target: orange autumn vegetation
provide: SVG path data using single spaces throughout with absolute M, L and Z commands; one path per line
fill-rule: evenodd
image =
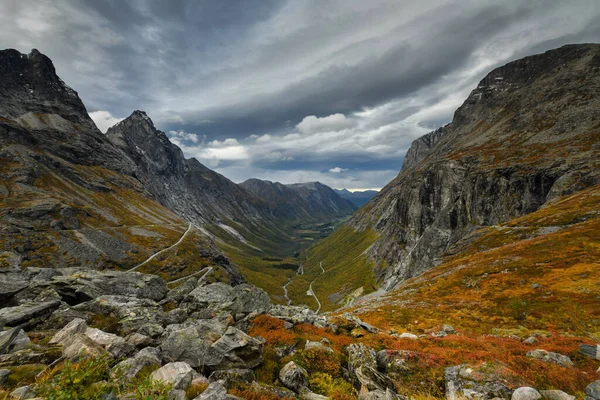
M 291 330 L 283 330 L 283 322 L 272 317 L 262 316 L 255 319 L 250 333 L 267 339 L 266 362 L 260 369 L 261 376 L 268 376 L 270 384 L 277 384 L 277 373 L 288 361 L 293 360 L 308 370 L 312 390 L 328 390 L 335 385 L 339 370 L 334 364 L 345 366 L 347 362 L 346 347 L 352 343 L 362 342 L 378 351 L 383 349 L 411 351 L 410 370 L 393 377 L 399 393 L 417 398 L 444 398 L 444 371 L 446 367 L 463 364 L 482 369 L 491 368 L 510 386 L 530 385 L 539 389 L 558 389 L 583 398 L 583 390 L 590 382 L 599 378 L 597 361 L 585 357 L 578 352 L 579 343 L 595 344 L 600 334 L 600 185 L 555 200 L 536 212 L 500 225 L 480 229 L 452 248 L 440 266 L 404 283 L 395 291 L 374 299 L 357 302 L 350 311 L 365 321 L 381 329 L 381 333 L 354 338 L 349 334 L 353 327 L 341 315 L 341 311 L 330 316 L 330 320 L 339 325 L 337 333 L 310 325 L 297 325 Z M 570 356 L 575 367 L 565 367 L 527 357 L 527 351 L 541 349 Z M 334 352 L 330 355 L 312 354 L 304 349 L 305 340 L 317 341 L 326 338 Z M 458 333 L 441 338 L 433 337 L 430 333 L 439 331 L 444 323 L 452 324 Z M 298 352 L 279 359 L 276 354 L 275 347 L 294 345 Z M 400 339 L 391 333 L 407 331 L 424 336 L 416 340 Z M 527 346 L 521 340 L 535 334 L 539 342 Z M 333 392 L 320 393 L 334 397 Z

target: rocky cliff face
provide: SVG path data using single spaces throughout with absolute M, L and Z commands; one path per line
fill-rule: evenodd
M 267 203 L 276 217 L 294 221 L 295 220 L 312 221 L 349 215 L 356 209 L 352 203 L 342 198 L 332 189 L 318 182 L 285 185 L 278 182 L 273 182 L 256 179 L 249 179 L 239 185 Z
M 512 62 L 489 73 L 456 112 L 450 124 L 415 141 L 397 178 L 385 187 L 376 198 L 356 213 L 349 224 L 359 230 L 374 228 L 381 236 L 371 247 L 367 256 L 379 262 L 387 262 L 390 267 L 379 271 L 379 281 L 387 289 L 436 265 L 438 258 L 453 244 L 477 227 L 497 224 L 534 211 L 558 196 L 576 191 L 600 181 L 600 45 L 572 45 Z
M 0 51 L 0 234 L 0 269 L 17 270 L 26 267 L 45 267 L 130 268 L 145 260 L 155 252 L 170 246 L 179 239 L 188 227 L 188 222 L 150 198 L 144 185 L 135 175 L 138 168 L 133 159 L 98 130 L 77 94 L 58 77 L 51 61 L 36 50 L 27 55 L 14 50 Z M 221 265 L 234 282 L 242 279 L 219 249 L 201 232 L 195 229 L 169 254 L 169 266 L 160 257 L 144 265 L 147 270 L 159 269 L 166 279 L 174 279 L 195 271 L 208 264 Z
M 106 135 L 113 143 L 127 154 L 137 165 L 135 176 L 142 181 L 147 191 L 159 202 L 183 217 L 199 224 L 210 223 L 226 223 L 230 221 L 251 226 L 262 218 L 268 218 L 269 211 L 264 203 L 225 177 L 207 168 L 195 159 L 186 159 L 180 149 L 169 141 L 166 135 L 155 128 L 150 118 L 143 111 L 135 111 L 132 115 L 108 130 Z

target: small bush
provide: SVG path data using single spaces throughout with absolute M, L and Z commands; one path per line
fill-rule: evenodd
M 340 354 L 332 353 L 322 350 L 312 349 L 298 352 L 295 357 L 297 363 L 306 369 L 309 373 L 313 373 L 317 372 L 330 375 L 335 378 L 341 377 L 342 373 L 342 364 L 343 360 Z
M 355 392 L 352 384 L 340 378 L 333 378 L 331 375 L 323 373 L 315 373 L 310 376 L 309 382 L 311 389 L 316 393 L 331 397 L 334 400 L 339 400 L 354 399 Z
M 90 399 L 90 400 L 99 399 L 102 394 L 110 392 L 115 386 L 108 383 L 110 366 L 108 357 L 103 356 L 96 358 L 86 358 L 79 362 L 75 363 L 68 361 L 43 374 L 37 381 L 37 386 L 36 390 L 38 395 L 49 400 Z

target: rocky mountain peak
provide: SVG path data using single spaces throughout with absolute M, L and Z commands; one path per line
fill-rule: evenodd
M 14 121 L 27 128 L 39 129 L 46 127 L 61 130 L 97 131 L 97 129 L 77 93 L 62 81 L 58 76 L 51 60 L 34 48 L 29 54 L 23 54 L 14 49 L 0 50 L 0 73 L 2 80 L 0 87 L 0 116 Z

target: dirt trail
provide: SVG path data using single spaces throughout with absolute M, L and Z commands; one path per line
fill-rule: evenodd
M 172 245 L 171 246 L 157 252 L 152 255 L 147 259 L 141 263 L 130 269 L 126 272 L 130 272 L 134 271 L 140 267 L 144 265 L 156 257 L 164 252 L 168 251 L 179 245 L 185 238 L 192 229 L 194 224 L 190 223 L 188 228 L 177 242 Z

